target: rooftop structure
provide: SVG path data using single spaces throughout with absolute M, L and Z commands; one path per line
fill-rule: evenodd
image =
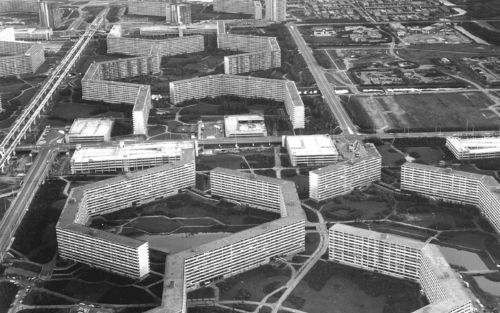
M 0 41 L 0 77 L 7 76 L 27 74 L 31 74 L 36 72 L 40 66 L 44 63 L 45 59 L 43 46 L 41 44 L 10 41 Z
M 376 271 L 386 275 L 413 280 L 419 283 L 429 301 L 428 305 L 413 313 L 470 313 L 474 312 L 473 302 L 477 299 L 470 291 L 466 290 L 457 274 L 451 268 L 437 246 L 399 236 L 382 233 L 341 224 L 335 224 L 329 230 L 329 259 L 333 261 L 367 270 Z
M 304 105 L 294 82 L 286 80 L 270 79 L 246 76 L 218 74 L 183 80 L 170 82 L 170 98 L 173 103 L 177 104 L 187 100 L 200 99 L 207 97 L 216 97 L 226 95 L 231 95 L 249 98 L 262 98 L 285 102 L 285 108 L 290 117 L 294 129 L 299 128 L 304 128 L 305 121 L 304 114 Z
M 114 172 L 125 172 L 144 169 L 150 167 L 177 162 L 183 159 L 184 150 L 196 151 L 196 144 L 192 141 L 156 141 L 154 142 L 134 143 L 128 144 L 121 142 L 117 145 L 116 143 L 105 145 L 98 147 L 83 147 L 75 151 L 71 159 L 71 169 L 72 173 L 91 173 Z
M 149 273 L 149 258 L 148 243 L 144 241 L 113 234 L 100 230 L 91 228 L 87 225 L 90 217 L 113 212 L 129 207 L 153 201 L 176 194 L 182 189 L 194 186 L 195 182 L 195 170 L 194 153 L 191 148 L 183 152 L 183 158 L 178 162 L 120 176 L 75 188 L 71 192 L 61 213 L 56 229 L 59 255 L 63 257 L 120 274 L 136 278 L 142 277 Z
M 285 143 L 292 166 L 310 166 L 323 165 L 333 163 L 338 160 L 338 152 L 331 138 L 327 135 L 304 135 L 300 136 L 285 136 Z
M 100 142 L 106 142 L 110 140 L 111 134 L 112 129 L 114 121 L 108 118 L 82 118 L 74 120 L 74 121 L 69 131 L 66 136 L 66 141 L 70 143 Z
M 224 57 L 225 74 L 238 74 L 274 68 L 281 66 L 281 51 L 278 43 L 275 37 L 256 36 L 227 34 L 225 28 L 225 21 L 218 21 L 217 29 L 218 31 L 218 36 L 217 40 L 219 49 L 232 51 L 245 52 L 245 53 L 227 56 Z
M 489 158 L 500 158 L 500 137 L 474 138 L 468 138 L 448 137 L 446 141 L 446 146 L 453 154 L 457 159 L 462 160 L 480 159 Z
M 414 163 L 405 163 L 401 168 L 401 189 L 416 192 L 426 196 L 432 197 L 448 201 L 463 203 L 477 206 L 485 216 L 497 232 L 500 233 L 500 184 L 491 176 L 454 170 L 450 168 L 443 168 Z
M 0 41 L 14 41 L 16 40 L 15 33 L 15 29 L 10 27 L 6 28 L 0 28 Z
M 250 115 L 226 115 L 224 118 L 224 125 L 225 133 L 226 137 L 234 137 L 257 136 L 267 136 L 267 132 L 263 115 L 252 114 Z
M 367 185 L 381 179 L 381 157 L 374 145 L 369 143 L 363 145 L 356 141 L 353 147 L 354 154 L 353 158 L 309 172 L 309 197 L 316 201 L 321 201 L 347 193 L 352 191 L 353 189 Z
M 234 200 L 266 210 L 272 207 L 281 213 L 281 218 L 203 245 L 186 250 L 167 256 L 162 299 L 162 306 L 149 311 L 149 313 L 163 312 L 172 313 L 183 313 L 187 312 L 186 299 L 186 293 L 214 281 L 232 276 L 267 263 L 275 257 L 296 253 L 305 250 L 305 217 L 293 182 L 235 171 L 227 169 L 217 168 L 210 173 L 215 179 L 211 180 L 211 187 L 215 194 L 230 200 L 239 192 L 239 196 Z M 252 196 L 243 197 L 249 187 L 257 193 L 265 193 L 268 188 L 273 188 L 277 193 L 271 198 L 267 198 L 265 203 L 260 203 Z

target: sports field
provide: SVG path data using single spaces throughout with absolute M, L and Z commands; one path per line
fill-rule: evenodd
M 479 130 L 494 130 L 500 128 L 500 118 L 494 108 L 487 108 L 494 103 L 481 92 L 467 92 L 461 93 L 421 94 L 411 94 L 388 96 L 370 96 L 352 97 L 343 104 L 353 120 L 362 130 L 375 130 L 379 132 L 404 131 L 432 131 Z

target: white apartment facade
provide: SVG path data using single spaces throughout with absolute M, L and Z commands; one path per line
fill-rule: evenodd
M 329 166 L 314 170 L 309 173 L 309 197 L 318 202 L 350 192 L 356 188 L 365 186 L 381 179 L 381 157 L 376 148 L 371 144 L 366 144 L 359 148 L 359 156 Z
M 56 227 L 59 254 L 63 257 L 120 274 L 136 278 L 141 278 L 149 273 L 149 256 L 148 243 L 144 241 L 113 234 L 87 227 L 88 219 L 93 216 L 109 213 L 129 207 L 146 203 L 176 194 L 183 189 L 194 186 L 195 182 L 195 171 L 194 158 L 188 153 L 184 159 L 174 164 L 169 164 L 101 181 L 72 189 L 61 214 Z
M 350 266 L 356 267 L 398 278 L 402 278 L 417 281 L 429 301 L 428 305 L 412 313 L 469 313 L 476 312 L 473 303 L 476 299 L 472 292 L 466 290 L 457 274 L 451 268 L 437 246 L 407 238 L 363 229 L 342 224 L 336 224 L 329 229 L 329 260 Z
M 500 137 L 473 138 L 469 138 L 447 137 L 446 142 L 446 146 L 453 154 L 458 160 L 472 160 L 477 159 L 496 158 L 500 158 Z
M 270 182 L 282 186 L 276 191 L 282 194 L 268 201 L 276 204 L 255 205 L 256 208 L 266 210 L 270 207 L 277 208 L 283 204 L 282 199 L 286 199 L 284 206 L 281 210 L 281 218 L 197 247 L 167 256 L 161 307 L 148 311 L 148 313 L 157 313 L 166 311 L 170 313 L 187 313 L 186 292 L 201 287 L 218 280 L 226 278 L 270 262 L 273 258 L 298 253 L 305 249 L 305 216 L 298 198 L 294 183 L 257 175 L 251 178 L 253 185 L 257 188 L 265 189 Z M 223 171 L 229 176 L 248 179 L 246 174 L 234 170 L 216 169 L 215 173 Z M 212 190 L 224 189 L 217 186 L 219 184 L 226 184 L 221 179 L 211 182 Z M 252 203 L 251 194 L 244 203 Z M 247 182 L 243 181 L 234 182 L 242 184 L 242 190 Z M 263 186 L 259 187 L 259 182 L 263 182 Z
M 37 44 L 11 41 L 0 41 L 0 77 L 35 73 L 41 65 L 45 62 L 45 58 L 43 46 L 41 44 Z
M 276 38 L 271 37 L 229 34 L 226 33 L 224 21 L 219 21 L 217 36 L 218 48 L 224 50 L 246 52 L 241 54 L 232 55 L 224 57 L 224 62 L 225 74 L 238 74 L 281 67 L 281 51 Z
M 471 173 L 453 170 L 449 168 L 443 168 L 413 163 L 405 163 L 401 168 L 401 189 L 416 192 L 423 195 L 441 199 L 448 201 L 463 203 L 477 206 L 485 216 L 498 233 L 500 233 L 500 184 L 492 177 L 485 175 Z
M 231 95 L 249 98 L 262 98 L 275 100 L 284 102 L 286 110 L 291 120 L 294 129 L 305 127 L 304 106 L 294 82 L 285 80 L 269 79 L 246 76 L 220 74 L 170 82 L 170 99 L 173 104 L 178 104 L 186 100 L 199 99 L 207 97 L 217 97 L 225 95 Z

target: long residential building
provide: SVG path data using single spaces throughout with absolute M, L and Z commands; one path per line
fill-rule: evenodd
M 115 25 L 110 31 L 107 37 L 107 53 L 113 53 L 131 55 L 147 55 L 154 49 L 158 49 L 159 56 L 169 56 L 190 53 L 194 53 L 204 51 L 204 37 L 201 35 L 194 35 L 164 39 L 149 39 L 129 37 L 123 36 L 124 31 L 120 25 Z
M 129 144 L 122 142 L 118 144 L 110 144 L 97 147 L 82 147 L 76 150 L 71 159 L 71 173 L 76 174 L 103 173 L 116 172 L 125 172 L 134 171 L 176 162 L 186 158 L 183 154 L 197 150 L 195 141 L 154 141 L 156 142 L 132 143 Z
M 191 15 L 191 5 L 185 1 L 176 1 L 154 0 L 127 0 L 128 14 L 134 15 L 151 16 L 159 16 L 164 17 L 167 24 L 189 24 L 192 22 Z
M 115 80 L 144 75 L 148 75 L 160 72 L 160 58 L 157 52 L 153 49 L 149 55 L 142 55 L 137 57 L 94 63 L 88 69 L 82 80 L 82 98 L 86 100 L 101 101 L 112 103 L 123 103 L 133 105 L 132 113 L 133 119 L 133 130 L 134 134 L 147 134 L 147 122 L 151 105 L 151 87 L 147 85 L 119 82 Z
M 316 166 L 334 163 L 338 160 L 338 152 L 331 138 L 327 135 L 303 135 L 299 136 L 285 136 L 285 144 L 292 166 Z
M 116 177 L 72 189 L 60 216 L 56 228 L 59 256 L 123 275 L 135 278 L 141 278 L 149 273 L 149 256 L 148 243 L 144 241 L 126 237 L 91 228 L 87 225 L 91 217 L 113 212 L 129 207 L 146 203 L 177 194 L 181 190 L 195 185 L 195 164 L 192 150 L 182 154 L 186 157 L 178 162 Z
M 274 68 L 281 67 L 281 51 L 278 43 L 275 37 L 254 36 L 229 34 L 226 33 L 224 21 L 218 21 L 218 48 L 224 50 L 243 52 L 243 53 L 224 57 L 224 62 L 225 74 L 237 74 L 269 69 Z
M 35 73 L 41 65 L 45 62 L 45 58 L 43 46 L 41 44 L 10 41 L 0 41 L 0 77 Z
M 37 0 L 4 0 L 0 1 L 0 12 L 24 12 L 35 13 L 39 12 L 39 5 Z
M 366 144 L 357 146 L 357 150 L 353 158 L 315 170 L 311 171 L 309 175 L 309 197 L 317 202 L 351 192 L 354 188 L 365 186 L 381 179 L 381 157 L 377 150 L 373 144 L 368 143 Z
M 463 203 L 477 206 L 485 216 L 498 233 L 500 233 L 500 184 L 491 176 L 472 173 L 454 170 L 450 168 L 443 168 L 414 163 L 405 163 L 401 168 L 401 189 L 415 192 L 423 195 L 448 201 Z
M 199 99 L 207 97 L 217 97 L 227 95 L 232 95 L 247 98 L 261 98 L 284 102 L 286 110 L 292 123 L 294 129 L 305 127 L 305 118 L 304 105 L 294 82 L 286 80 L 268 79 L 255 77 L 234 75 L 219 74 L 171 82 L 170 83 L 170 98 L 173 104 L 178 104 L 186 100 Z
M 453 154 L 458 160 L 470 160 L 475 159 L 496 158 L 500 158 L 500 137 L 472 138 L 468 138 L 448 137 L 446 140 L 446 146 Z
M 246 173 L 242 173 L 235 170 L 215 169 L 210 175 L 216 179 L 211 181 L 212 192 L 216 190 L 223 190 L 227 185 L 223 180 L 217 179 L 217 175 L 221 173 L 233 180 L 235 184 L 239 184 L 241 194 L 245 194 L 249 188 L 258 192 L 266 193 L 271 184 L 278 187 L 273 190 L 280 195 L 274 196 L 263 203 L 253 200 L 252 195 L 248 194 L 246 199 L 238 198 L 234 200 L 268 211 L 270 207 L 281 213 L 281 218 L 203 245 L 186 250 L 167 256 L 162 299 L 162 306 L 147 312 L 187 313 L 186 293 L 215 281 L 233 276 L 240 273 L 270 262 L 273 258 L 301 252 L 305 249 L 305 216 L 300 203 L 294 183 L 257 175 L 251 177 Z M 232 197 L 235 193 L 225 193 L 227 197 Z
M 217 12 L 222 12 L 240 14 L 245 14 L 252 15 L 256 19 L 262 19 L 262 6 L 260 1 L 252 0 L 214 0 L 213 5 L 213 10 Z
M 437 246 L 395 235 L 387 234 L 341 224 L 336 224 L 329 229 L 329 260 L 355 267 L 384 274 L 392 277 L 409 279 L 418 282 L 429 301 L 428 305 L 413 312 L 416 313 L 471 313 L 475 311 L 473 304 L 476 299 L 472 292 L 465 289 L 457 273 L 453 271 Z

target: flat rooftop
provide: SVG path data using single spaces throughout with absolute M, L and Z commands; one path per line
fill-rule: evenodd
M 319 175 L 331 172 L 337 170 L 354 166 L 358 163 L 373 159 L 382 159 L 378 151 L 373 144 L 368 143 L 363 145 L 359 144 L 351 154 L 352 158 L 324 167 L 309 172 Z
M 344 224 L 336 224 L 330 227 L 330 231 L 337 231 L 354 235 L 375 240 L 408 247 L 419 250 L 423 249 L 427 243 L 420 241 L 409 238 L 391 234 L 368 230 L 363 228 L 356 227 Z
M 286 146 L 290 153 L 296 156 L 321 155 L 339 155 L 333 141 L 328 135 L 303 135 L 301 136 L 286 136 Z
M 116 160 L 136 159 L 158 157 L 173 157 L 180 156 L 185 149 L 195 149 L 195 141 L 187 140 L 185 141 L 166 141 L 150 142 L 125 144 L 123 143 L 118 144 L 114 143 L 109 145 L 104 145 L 97 147 L 83 147 L 75 151 L 72 157 L 72 162 L 92 162 Z
M 68 133 L 69 136 L 80 136 L 84 137 L 97 136 L 109 136 L 111 132 L 114 121 L 108 118 L 81 118 L 79 119 L 75 119 Z
M 500 137 L 473 138 L 468 138 L 448 137 L 447 142 L 455 148 L 458 152 L 465 153 L 496 153 L 494 152 L 500 153 Z

